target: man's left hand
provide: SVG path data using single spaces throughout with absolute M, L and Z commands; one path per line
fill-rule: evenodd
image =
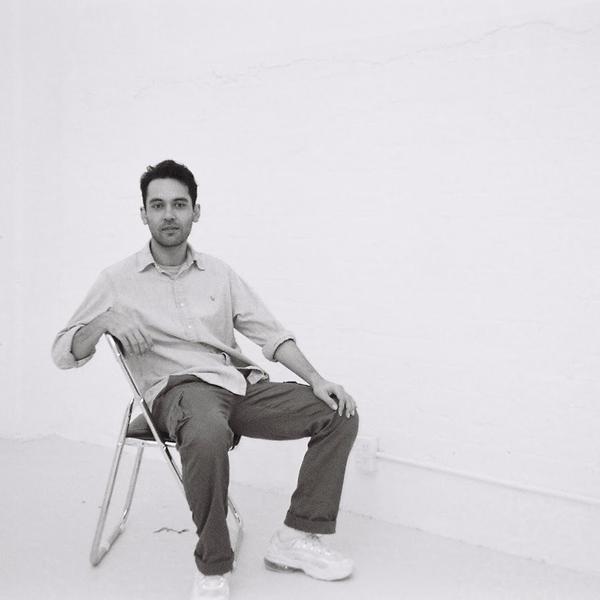
M 347 393 L 341 385 L 320 378 L 318 381 L 314 382 L 311 386 L 315 395 L 333 409 L 337 411 L 340 416 L 345 412 L 348 419 L 356 413 L 356 403 L 350 394 Z

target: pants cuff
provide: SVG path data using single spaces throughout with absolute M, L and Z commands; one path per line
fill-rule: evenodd
M 336 521 L 320 521 L 307 519 L 295 516 L 289 510 L 284 520 L 284 524 L 292 528 L 309 533 L 320 534 L 331 534 L 335 533 L 336 527 Z
M 201 573 L 208 576 L 217 575 L 223 575 L 231 571 L 233 566 L 233 559 L 229 559 L 222 561 L 208 564 L 195 557 L 196 566 Z

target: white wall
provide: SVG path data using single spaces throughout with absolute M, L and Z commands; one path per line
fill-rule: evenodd
M 137 180 L 146 165 L 171 157 L 184 162 L 197 173 L 203 216 L 191 239 L 197 248 L 223 257 L 254 285 L 281 320 L 297 333 L 302 348 L 325 375 L 342 382 L 359 399 L 363 434 L 376 435 L 385 453 L 475 474 L 600 499 L 598 364 L 600 353 L 600 244 L 598 240 L 600 7 L 598 2 L 536 1 L 510 2 L 317 2 L 65 1 L 13 1 L 3 22 L 13 46 L 5 53 L 12 93 L 1 100 L 9 109 L 12 137 L 1 149 L 11 169 L 4 181 L 2 253 L 13 286 L 2 296 L 3 326 L 13 332 L 3 350 L 2 436 L 32 437 L 51 433 L 103 443 L 114 441 L 126 390 L 106 351 L 79 372 L 59 372 L 50 362 L 50 344 L 101 268 L 140 248 L 148 235 L 139 222 Z M 343 504 L 348 509 L 573 568 L 600 571 L 600 508 L 393 464 L 384 463 L 370 478 L 350 469 Z M 233 457 L 234 479 L 285 491 L 293 487 L 301 446 L 247 441 Z M 273 376 L 292 378 L 275 366 Z

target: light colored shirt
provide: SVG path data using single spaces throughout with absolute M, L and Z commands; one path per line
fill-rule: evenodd
M 265 357 L 273 362 L 277 347 L 287 340 L 295 339 L 293 334 L 283 328 L 252 289 L 224 262 L 207 254 L 194 251 L 189 244 L 185 262 L 178 271 L 157 265 L 147 244 L 141 251 L 102 271 L 85 298 L 64 329 L 59 332 L 52 347 L 52 356 L 57 367 L 65 369 L 82 366 L 92 358 L 94 352 L 77 361 L 71 351 L 73 337 L 79 329 L 110 308 L 132 310 L 153 339 L 154 347 L 140 355 L 128 355 L 127 362 L 148 403 L 152 402 L 168 382 L 169 376 L 189 374 L 240 395 L 246 394 L 246 385 L 268 378 L 267 374 L 242 353 L 235 338 L 234 328 L 260 346 Z

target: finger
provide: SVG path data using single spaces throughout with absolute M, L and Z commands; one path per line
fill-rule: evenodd
M 352 416 L 354 409 L 354 405 L 353 400 L 351 396 L 347 394 L 345 394 L 345 409 L 346 417 L 349 418 Z
M 131 355 L 132 354 L 139 354 L 139 350 L 137 341 L 133 332 L 128 330 L 127 334 L 125 334 L 127 342 L 129 346 Z
M 340 393 L 346 414 L 349 419 L 354 409 L 355 405 L 353 398 L 346 391 L 342 389 Z M 342 414 L 344 413 L 340 413 L 340 415 Z
M 353 398 L 353 397 L 348 394 L 347 395 L 346 409 L 347 411 L 346 416 L 349 418 L 355 414 L 356 408 L 356 403 Z
M 143 351 L 150 349 L 153 345 L 153 339 L 147 331 L 145 327 L 141 324 L 139 320 L 135 319 L 132 325 L 132 330 L 134 333 L 139 344 L 143 347 Z
M 141 354 L 148 350 L 150 346 L 149 345 L 141 329 L 137 329 L 139 330 L 134 330 L 133 334 L 136 341 L 139 349 L 139 353 Z
M 345 395 L 341 392 L 338 397 L 337 395 L 338 401 L 338 411 L 337 411 L 339 416 L 342 416 L 346 403 Z
M 136 336 L 136 335 L 135 331 L 131 331 L 130 333 L 129 331 L 128 337 L 130 341 L 133 353 L 137 355 L 141 354 L 141 349 L 139 341 Z
M 151 336 L 145 329 L 141 328 L 140 330 L 145 340 L 149 350 L 150 349 L 152 348 L 154 344 L 153 340 Z
M 127 333 L 127 337 L 130 343 L 133 354 L 140 355 L 142 350 L 140 344 L 140 340 L 137 335 L 135 329 L 129 329 Z
M 325 392 L 324 394 L 319 397 L 333 410 L 336 410 L 338 406 L 336 402 L 335 401 L 335 397 L 332 397 L 332 395 Z
M 150 345 L 146 337 L 144 334 L 142 329 L 139 329 L 135 331 L 136 339 L 140 348 L 140 353 L 143 353 L 150 349 Z
M 338 412 L 339 416 L 342 416 L 345 408 L 347 404 L 348 395 L 342 386 L 336 385 L 334 389 L 333 395 L 338 401 Z
M 133 348 L 130 340 L 127 334 L 120 334 L 119 339 L 123 347 L 126 356 L 132 354 L 133 354 Z

